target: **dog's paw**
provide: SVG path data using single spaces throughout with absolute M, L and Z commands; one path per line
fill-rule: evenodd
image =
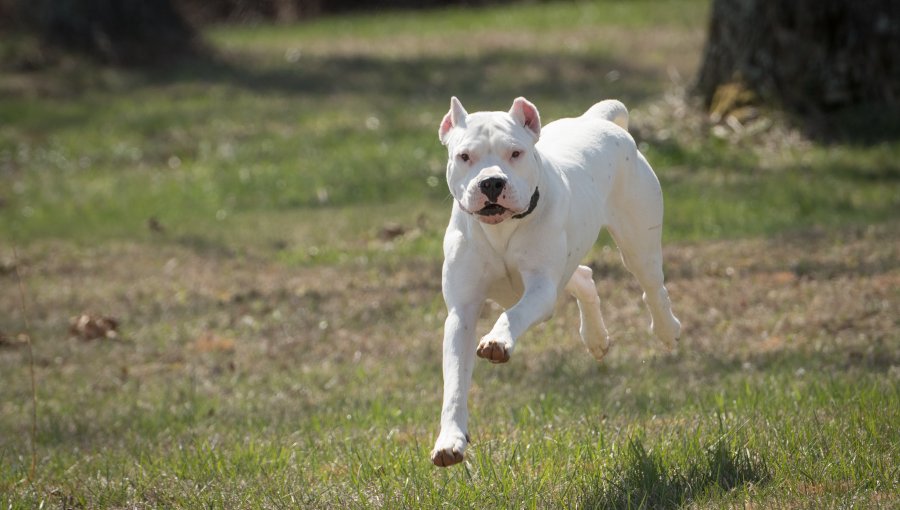
M 597 362 L 601 362 L 608 352 L 613 342 L 602 321 L 591 322 L 585 323 L 585 318 L 582 316 L 582 326 L 579 332 L 583 343 Z
M 458 432 L 452 433 L 441 433 L 437 440 L 434 448 L 431 453 L 431 459 L 434 464 L 439 467 L 447 467 L 461 462 L 464 458 L 464 453 L 468 440 L 467 436 Z
M 598 363 L 602 361 L 609 351 L 611 345 L 611 341 L 609 337 L 605 337 L 603 343 L 597 342 L 593 342 L 589 344 L 586 342 L 584 343 L 588 344 L 588 349 L 590 353 L 595 359 Z
M 679 320 L 673 316 L 670 316 L 659 325 L 655 321 L 651 321 L 651 329 L 655 336 L 663 342 L 668 350 L 673 350 L 677 345 L 678 339 L 680 335 L 681 328 L 681 324 Z
M 508 362 L 512 351 L 512 344 L 501 340 L 485 337 L 480 341 L 476 352 L 478 356 L 496 364 Z

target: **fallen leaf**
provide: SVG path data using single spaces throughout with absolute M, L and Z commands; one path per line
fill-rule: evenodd
M 155 217 L 150 217 L 147 221 L 147 226 L 150 231 L 156 233 L 164 233 L 165 229 L 159 220 Z
M 23 346 L 27 344 L 27 339 L 24 335 L 20 335 L 17 337 L 7 334 L 0 330 L 0 348 L 14 348 Z
M 783 337 L 775 335 L 766 338 L 759 346 L 759 351 L 765 353 L 778 351 L 783 349 L 785 343 Z
M 118 321 L 110 317 L 93 316 L 89 314 L 84 313 L 71 318 L 70 322 L 69 331 L 70 335 L 74 336 L 86 341 L 102 338 L 113 339 L 117 338 Z
M 0 260 L 0 275 L 14 274 L 16 272 L 17 266 L 14 260 L 5 258 Z
M 203 334 L 195 340 L 192 347 L 195 351 L 200 353 L 223 352 L 229 353 L 235 351 L 235 343 L 233 339 L 219 336 L 212 332 L 208 332 Z
M 401 236 L 406 233 L 407 229 L 403 226 L 397 223 L 387 223 L 380 228 L 378 235 L 379 239 L 383 241 L 389 241 Z
M 792 271 L 779 271 L 771 274 L 771 276 L 775 284 L 784 285 L 796 282 L 798 278 L 796 274 Z

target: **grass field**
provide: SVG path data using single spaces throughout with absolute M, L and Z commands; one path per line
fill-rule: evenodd
M 698 66 L 708 5 L 700 0 L 545 4 L 332 18 L 300 26 L 215 27 L 204 35 L 219 56 L 147 72 L 108 69 L 65 59 L 43 70 L 0 72 L 0 459 L 0 509 L 39 508 L 897 508 L 900 500 L 900 140 L 812 143 L 773 113 L 738 128 L 711 128 L 681 95 Z M 619 97 L 631 108 L 634 134 L 659 175 L 666 198 L 666 271 L 675 310 L 685 326 L 681 347 L 670 354 L 650 336 L 639 289 L 604 234 L 589 257 L 615 344 L 601 365 L 580 344 L 574 303 L 525 335 L 510 364 L 477 364 L 470 403 L 472 442 L 464 464 L 446 470 L 432 467 L 428 455 L 439 428 L 441 334 L 445 311 L 440 295 L 440 239 L 450 207 L 437 128 L 452 95 L 460 96 L 469 110 L 506 109 L 518 94 L 535 101 L 545 121 L 578 113 L 600 98 Z M 86 312 L 118 320 L 119 337 L 86 341 L 69 334 L 70 318 Z M 30 479 L 32 415 L 29 358 L 16 272 L 25 285 L 37 387 L 36 470 Z M 486 331 L 499 311 L 488 308 L 479 329 Z

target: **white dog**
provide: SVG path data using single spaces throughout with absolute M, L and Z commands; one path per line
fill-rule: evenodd
M 602 227 L 608 228 L 619 247 L 623 261 L 642 286 L 644 300 L 652 315 L 651 331 L 671 349 L 680 334 L 680 323 L 672 312 L 662 270 L 661 239 L 663 204 L 659 180 L 627 131 L 628 112 L 622 103 L 612 100 L 599 102 L 578 118 L 560 119 L 542 128 L 537 107 L 522 97 L 515 100 L 509 112 L 468 113 L 455 97 L 439 128 L 439 138 L 449 151 L 447 178 L 454 203 L 444 241 L 443 294 L 448 310 L 443 345 L 444 390 L 440 433 L 430 457 L 436 466 L 448 466 L 462 461 L 469 438 L 467 401 L 475 354 L 496 364 L 508 361 L 519 337 L 531 326 L 550 317 L 563 289 L 576 297 L 581 315 L 580 337 L 597 361 L 605 355 L 611 342 L 602 318 L 599 299 L 590 268 L 578 264 L 593 245 Z M 477 342 L 476 323 L 485 300 L 489 298 L 505 308 L 490 332 Z

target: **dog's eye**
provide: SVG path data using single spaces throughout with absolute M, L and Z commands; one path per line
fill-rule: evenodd
M 517 150 L 512 152 L 511 157 L 512 159 L 516 159 L 517 158 L 521 155 L 521 151 L 520 151 Z
M 463 162 L 467 162 L 470 160 L 470 156 L 466 153 L 461 153 L 459 156 L 459 157 Z

